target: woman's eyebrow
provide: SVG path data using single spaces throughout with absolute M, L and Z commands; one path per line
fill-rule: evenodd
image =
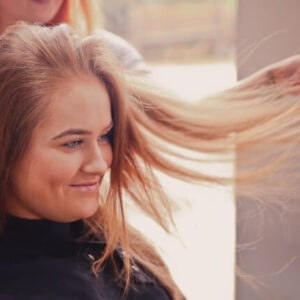
M 55 139 L 61 138 L 65 136 L 72 135 L 86 135 L 91 134 L 91 131 L 86 130 L 82 129 L 71 129 L 64 131 L 58 135 L 53 138 L 51 139 L 53 140 L 57 140 Z M 103 128 L 103 132 L 109 131 L 113 126 L 113 122 L 111 121 L 108 125 Z
M 91 134 L 91 132 L 86 130 L 78 129 L 71 129 L 64 131 L 58 135 L 53 138 L 52 140 L 53 140 L 69 135 L 82 135 Z

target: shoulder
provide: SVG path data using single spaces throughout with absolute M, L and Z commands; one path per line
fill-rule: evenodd
M 172 298 L 165 288 L 154 275 L 140 264 L 132 260 L 131 263 L 131 277 L 130 284 L 128 292 L 126 299 L 147 300 L 153 300 L 151 299 L 162 300 L 172 300 Z M 114 251 L 115 265 L 120 270 L 123 265 L 123 251 L 119 247 Z M 124 290 L 126 284 L 126 280 L 123 273 L 121 271 L 120 276 L 121 274 L 119 283 Z M 111 270 L 109 271 L 110 277 L 113 273 L 111 264 L 106 264 L 106 268 Z M 116 282 L 116 276 L 113 275 L 111 278 L 114 278 L 113 281 Z
M 118 59 L 124 67 L 128 70 L 146 73 L 148 73 L 149 69 L 146 64 L 142 56 L 134 46 L 124 39 L 117 35 L 111 32 L 101 29 L 96 29 L 95 34 L 100 36 L 105 42 L 110 49 Z
M 149 272 L 148 272 L 140 266 L 134 265 L 132 268 L 132 279 L 133 279 L 129 293 L 128 298 L 131 299 L 131 298 L 144 300 L 148 299 L 167 300 L 172 300 L 171 296 L 159 281 Z

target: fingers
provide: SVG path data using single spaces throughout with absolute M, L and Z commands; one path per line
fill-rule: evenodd
M 276 83 L 276 79 L 273 71 L 271 70 L 270 70 L 266 72 L 266 76 L 267 84 L 274 84 Z
M 298 95 L 300 94 L 300 55 L 296 55 L 275 63 L 264 68 L 252 75 L 246 78 L 239 82 L 238 89 L 244 90 L 249 89 L 255 89 L 265 87 L 274 86 L 274 87 L 278 86 L 279 87 L 283 85 L 285 86 L 284 90 L 280 88 L 280 93 L 283 93 L 285 95 L 289 94 Z

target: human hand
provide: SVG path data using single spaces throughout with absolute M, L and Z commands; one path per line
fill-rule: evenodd
M 240 87 L 244 89 L 245 88 L 258 88 L 270 86 L 279 86 L 284 87 L 284 94 L 296 95 L 300 95 L 300 55 L 295 55 L 290 57 L 270 65 L 262 69 L 250 76 L 241 81 L 240 82 Z

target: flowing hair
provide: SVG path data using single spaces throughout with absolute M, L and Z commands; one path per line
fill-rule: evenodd
M 172 220 L 172 200 L 167 197 L 155 174 L 156 170 L 183 181 L 216 185 L 228 185 L 237 184 L 239 192 L 255 200 L 263 198 L 267 181 L 274 188 L 271 202 L 282 203 L 283 196 L 296 195 L 297 189 L 296 159 L 298 153 L 291 150 L 297 147 L 299 136 L 299 104 L 297 100 L 299 77 L 297 69 L 289 68 L 289 62 L 283 67 L 272 70 L 276 83 L 263 71 L 234 88 L 194 104 L 183 103 L 144 83 L 135 75 L 124 72 L 98 35 L 81 38 L 66 25 L 43 27 L 20 23 L 9 28 L 0 38 L 0 182 L 1 227 L 5 226 L 3 205 L 10 181 L 12 168 L 25 152 L 33 131 L 47 112 L 47 97 L 65 80 L 79 76 L 94 76 L 104 83 L 110 97 L 114 125 L 113 156 L 108 190 L 101 194 L 99 210 L 93 216 L 84 220 L 89 237 L 104 237 L 106 241 L 105 253 L 93 264 L 93 273 L 98 274 L 107 259 L 112 259 L 116 248 L 122 249 L 124 260 L 123 274 L 129 287 L 132 264 L 138 264 L 155 275 L 175 300 L 182 299 L 182 295 L 173 280 L 165 264 L 143 235 L 127 223 L 124 196 L 129 196 L 138 207 L 167 231 Z M 236 151 L 249 165 L 245 172 L 236 176 L 218 176 L 190 168 L 175 161 L 180 160 L 204 163 L 231 161 Z M 290 190 L 286 190 L 287 178 L 291 171 L 296 177 L 288 185 Z M 196 153 L 205 153 L 209 158 L 198 157 Z M 257 152 L 260 146 L 264 151 Z

